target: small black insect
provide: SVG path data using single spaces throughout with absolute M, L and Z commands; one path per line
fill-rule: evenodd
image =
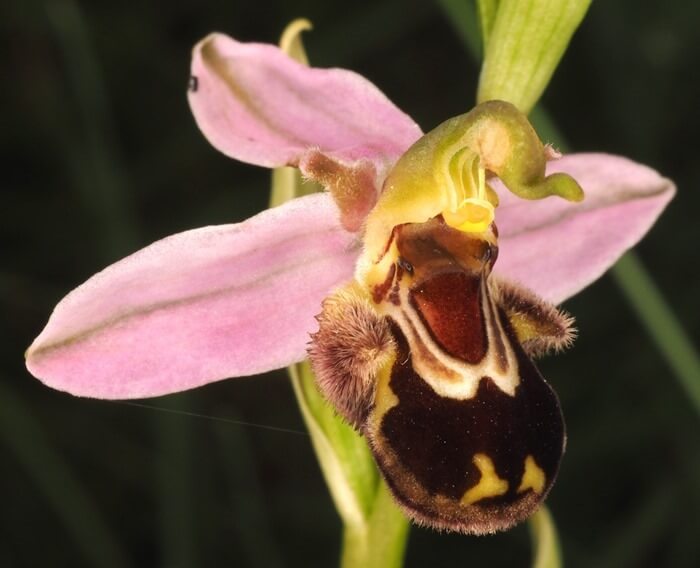
M 197 92 L 199 84 L 198 83 L 198 77 L 193 75 L 189 77 L 188 84 L 188 91 L 191 92 Z

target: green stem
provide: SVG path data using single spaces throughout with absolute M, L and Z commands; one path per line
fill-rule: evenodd
M 309 431 L 320 466 L 344 526 L 341 557 L 341 568 L 398 568 L 402 565 L 409 532 L 409 523 L 394 501 L 385 483 L 378 474 L 365 440 L 340 419 L 319 393 L 307 362 L 289 368 L 294 391 Z
M 345 525 L 343 536 L 343 549 L 341 559 L 341 568 L 400 568 L 403 564 L 409 529 L 409 525 L 406 519 L 396 506 L 387 486 L 382 480 L 379 485 L 372 513 L 365 524 L 358 526 Z
M 612 268 L 612 275 L 662 355 L 674 372 L 696 410 L 700 415 L 700 357 L 669 305 L 638 257 L 635 252 L 629 252 Z
M 547 507 L 543 505 L 531 518 L 529 524 L 534 553 L 532 568 L 559 568 L 563 565 L 561 552 L 556 527 Z
M 377 490 L 379 477 L 370 452 L 364 439 L 338 417 L 334 409 L 326 403 L 316 386 L 315 381 L 308 364 L 305 362 L 289 368 L 293 388 L 322 471 L 338 513 L 346 525 L 362 525 L 370 515 Z

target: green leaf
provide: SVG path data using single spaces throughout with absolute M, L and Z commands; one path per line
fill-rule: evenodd
M 592 0 L 501 0 L 497 2 L 480 2 L 480 16 L 485 36 L 485 56 L 482 68 L 477 95 L 477 102 L 492 100 L 505 100 L 514 104 L 527 115 L 534 106 L 549 82 L 575 31 L 581 22 Z
M 530 529 L 534 552 L 532 566 L 532 568 L 558 568 L 562 566 L 562 561 L 556 528 L 552 517 L 547 508 L 543 505 L 529 520 Z
M 634 251 L 630 251 L 618 261 L 612 270 L 613 277 L 650 336 L 678 379 L 695 411 L 700 413 L 700 357 L 691 339 L 674 313 L 666 299 Z

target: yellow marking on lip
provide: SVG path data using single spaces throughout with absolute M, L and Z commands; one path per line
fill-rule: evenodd
M 485 454 L 479 453 L 474 455 L 473 462 L 477 467 L 482 475 L 478 483 L 466 492 L 460 502 L 465 505 L 470 505 L 482 499 L 501 495 L 507 492 L 508 488 L 508 482 L 498 477 L 492 460 Z
M 530 489 L 539 494 L 543 493 L 546 477 L 543 471 L 536 463 L 532 455 L 528 455 L 525 460 L 525 468 L 521 482 L 517 492 L 520 493 Z
M 383 416 L 392 408 L 399 404 L 399 399 L 390 387 L 390 383 L 392 372 L 396 359 L 395 351 L 388 357 L 386 362 L 378 372 L 376 379 L 375 406 L 373 413 L 376 418 L 378 426 Z

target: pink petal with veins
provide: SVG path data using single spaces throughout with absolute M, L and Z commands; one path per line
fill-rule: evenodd
M 499 246 L 500 250 L 495 272 L 501 276 L 521 283 L 551 302 L 558 303 L 572 296 L 597 279 L 646 234 L 676 192 L 674 184 L 652 169 L 622 157 L 603 154 L 572 154 L 548 163 L 547 173 L 565 172 L 571 175 L 580 183 L 586 195 L 584 201 L 577 204 L 553 196 L 536 202 L 517 198 L 498 183 L 494 184 L 502 201 L 496 213 L 496 221 L 500 231 Z
M 272 45 L 253 43 L 240 43 L 225 35 L 216 33 L 210 35 L 194 47 L 191 71 L 197 88 L 190 90 L 188 98 L 198 125 L 211 144 L 228 156 L 242 161 L 268 167 L 288 165 L 297 166 L 304 153 L 312 147 L 346 164 L 363 158 L 375 161 L 378 172 L 382 172 L 423 134 L 413 120 L 400 110 L 373 84 L 358 74 L 342 69 L 322 69 L 308 67 L 297 62 Z
M 28 370 L 51 387 L 76 395 L 110 399 L 150 397 L 185 390 L 232 376 L 250 375 L 282 367 L 305 358 L 309 333 L 316 329 L 315 315 L 319 312 L 322 299 L 336 286 L 352 278 L 358 248 L 353 236 L 340 228 L 337 209 L 327 194 L 314 194 L 264 212 L 240 224 L 206 227 L 167 237 L 101 271 L 64 298 L 55 309 L 46 327 L 27 352 Z

